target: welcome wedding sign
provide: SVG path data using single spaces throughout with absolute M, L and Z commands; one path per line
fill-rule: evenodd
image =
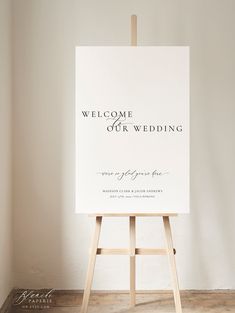
M 189 47 L 76 47 L 76 213 L 189 213 Z

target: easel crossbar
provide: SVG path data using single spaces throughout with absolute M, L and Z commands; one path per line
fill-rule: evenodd
M 97 255 L 131 255 L 130 250 L 131 249 L 123 248 L 97 248 Z M 167 255 L 169 250 L 165 249 L 147 248 L 135 248 L 135 255 Z M 173 249 L 173 253 L 176 254 L 176 251 L 177 250 Z

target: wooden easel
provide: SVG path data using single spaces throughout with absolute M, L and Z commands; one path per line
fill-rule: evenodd
M 95 263 L 96 259 L 96 255 L 129 255 L 130 259 L 130 302 L 131 306 L 135 306 L 136 302 L 136 262 L 136 255 L 167 255 L 168 257 L 170 267 L 176 313 L 182 313 L 181 301 L 180 296 L 177 273 L 175 259 L 175 255 L 176 251 L 173 247 L 172 235 L 169 217 L 173 216 L 177 216 L 177 214 L 165 213 L 166 214 L 154 213 L 147 214 L 94 214 L 96 219 L 96 223 L 94 235 L 90 253 L 88 268 L 84 292 L 81 310 L 81 313 L 87 313 L 88 305 L 91 289 L 94 272 Z M 129 240 L 130 242 L 129 249 L 119 248 L 120 249 L 100 248 L 98 247 L 102 221 L 103 217 L 129 217 Z M 144 248 L 136 248 L 136 217 L 161 217 L 163 221 L 166 243 L 166 249 Z M 137 46 L 137 19 L 136 15 L 131 15 L 131 46 Z

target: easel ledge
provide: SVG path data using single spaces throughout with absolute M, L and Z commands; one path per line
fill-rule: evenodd
M 88 215 L 90 217 L 100 217 L 98 216 L 105 217 L 131 217 L 129 216 L 138 217 L 149 217 L 153 216 L 162 217 L 166 216 L 171 217 L 175 217 L 179 215 L 175 213 L 93 213 Z

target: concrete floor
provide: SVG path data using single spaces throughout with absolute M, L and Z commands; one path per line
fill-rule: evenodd
M 96 293 L 91 295 L 89 304 L 88 313 L 132 313 L 136 312 L 151 313 L 171 313 L 175 312 L 174 307 L 174 303 L 172 294 L 164 292 L 158 293 L 137 293 L 137 305 L 133 308 L 129 308 L 129 295 L 125 293 Z M 183 313 L 216 313 L 235 312 L 235 292 L 192 292 L 188 291 L 186 292 L 181 292 L 181 296 L 183 309 Z M 53 313 L 79 313 L 82 300 L 82 294 L 73 292 L 69 293 L 58 292 L 53 297 L 53 303 L 51 304 L 49 309 L 22 309 L 14 305 L 10 313 L 31 313 L 29 312 L 40 313 L 44 312 Z

